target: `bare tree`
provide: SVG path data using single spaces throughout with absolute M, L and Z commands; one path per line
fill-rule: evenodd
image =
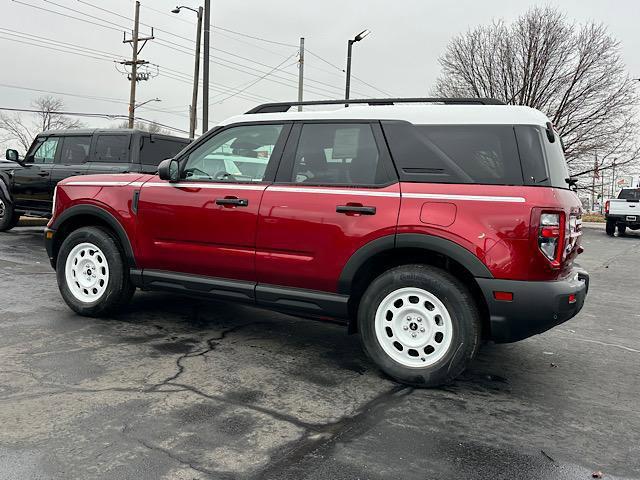
M 79 121 L 60 113 L 64 108 L 64 103 L 62 99 L 49 96 L 44 96 L 38 98 L 32 102 L 33 109 L 38 112 L 29 114 L 26 120 L 22 114 L 6 115 L 0 113 L 0 130 L 5 132 L 0 138 L 4 141 L 10 141 L 17 142 L 20 147 L 26 152 L 37 134 L 46 130 L 52 130 L 82 128 L 83 124 Z
M 541 110 L 550 118 L 563 138 L 567 160 L 572 174 L 589 174 L 596 168 L 600 171 L 610 168 L 615 158 L 618 167 L 635 161 L 640 157 L 635 109 L 638 105 L 638 97 L 633 80 L 629 78 L 619 52 L 619 44 L 602 24 L 591 23 L 580 25 L 569 22 L 564 14 L 553 7 L 531 9 L 509 25 L 500 20 L 488 25 L 478 27 L 452 39 L 439 61 L 443 68 L 434 90 L 437 95 L 454 96 L 495 97 L 508 104 L 525 105 Z
M 156 134 L 170 135 L 171 133 L 169 130 L 164 128 L 155 122 L 153 121 L 147 122 L 139 121 L 134 122 L 134 128 L 137 129 L 149 132 L 149 133 Z M 128 122 L 125 121 L 118 124 L 115 128 L 128 128 Z

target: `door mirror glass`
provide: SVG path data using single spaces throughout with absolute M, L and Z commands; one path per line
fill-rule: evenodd
M 5 158 L 10 161 L 17 162 L 19 161 L 19 155 L 17 151 L 18 150 L 11 149 L 7 149 L 6 151 Z
M 158 167 L 158 174 L 160 179 L 169 181 L 173 183 L 179 181 L 179 164 L 177 160 L 173 159 L 168 159 L 161 161 Z

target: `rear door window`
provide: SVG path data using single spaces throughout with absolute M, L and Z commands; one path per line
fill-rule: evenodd
M 189 142 L 186 140 L 183 142 L 176 140 L 163 138 L 152 135 L 142 137 L 141 141 L 140 162 L 145 165 L 153 165 L 157 166 L 160 162 L 168 158 L 172 158 L 179 152 L 187 146 Z
M 94 157 L 94 161 L 98 162 L 113 163 L 128 163 L 129 161 L 130 135 L 99 135 L 97 138 Z
M 64 137 L 59 163 L 65 165 L 77 165 L 84 164 L 88 159 L 91 141 L 91 136 L 70 136 L 68 137 Z
M 291 182 L 321 185 L 377 185 L 389 182 L 370 124 L 303 124 L 295 156 Z
M 384 129 L 395 162 L 403 181 L 439 183 L 469 183 L 499 185 L 522 185 L 523 179 L 513 127 L 506 125 L 415 125 L 405 122 L 383 122 Z

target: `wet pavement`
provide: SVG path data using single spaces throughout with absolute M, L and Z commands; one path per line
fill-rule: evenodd
M 347 336 L 343 326 L 310 321 L 244 306 L 203 301 L 162 293 L 137 293 L 129 309 L 114 318 L 92 319 L 75 316 L 62 301 L 41 243 L 41 229 L 24 227 L 0 235 L 0 479 L 389 479 L 589 479 L 593 471 L 602 471 L 605 478 L 640 478 L 640 235 L 610 238 L 599 229 L 585 229 L 585 251 L 579 262 L 591 272 L 591 291 L 582 314 L 549 332 L 516 344 L 484 346 L 470 370 L 450 387 L 434 390 L 418 390 L 399 385 L 384 377 L 363 354 L 357 336 Z

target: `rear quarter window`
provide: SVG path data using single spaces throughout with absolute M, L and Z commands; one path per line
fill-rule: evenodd
M 549 141 L 546 132 L 542 127 L 529 125 L 519 125 L 514 127 L 516 132 L 518 147 L 522 163 L 525 185 L 551 187 L 568 189 L 569 185 L 566 180 L 570 177 L 560 138 L 556 133 L 554 143 Z
M 168 158 L 172 158 L 189 144 L 188 140 L 181 141 L 177 139 L 170 139 L 157 137 L 153 136 L 145 136 L 141 139 L 140 162 L 145 165 L 152 165 L 156 166 L 162 161 Z
M 415 125 L 405 122 L 383 122 L 384 131 L 401 180 L 406 181 L 436 183 L 466 183 L 500 185 L 523 185 L 523 179 L 513 126 L 507 125 Z

